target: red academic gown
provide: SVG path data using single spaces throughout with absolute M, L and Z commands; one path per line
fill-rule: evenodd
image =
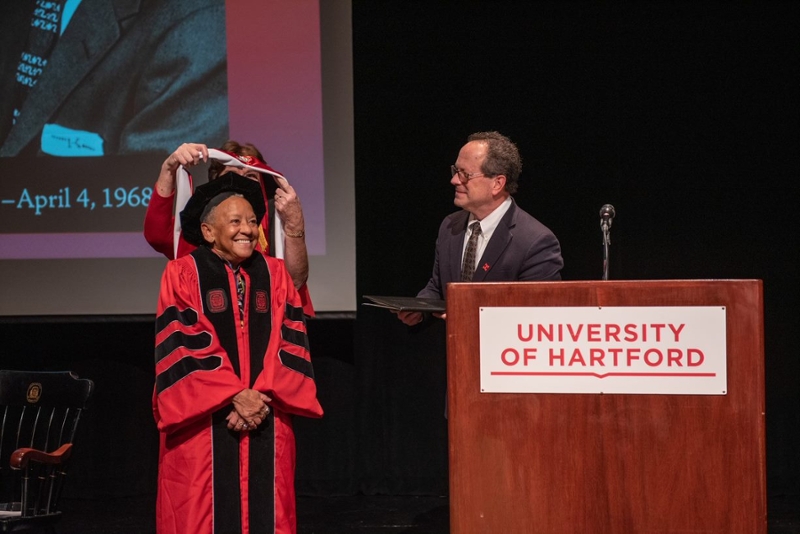
M 175 259 L 174 248 L 174 219 L 173 215 L 174 193 L 168 197 L 161 197 L 154 187 L 147 209 L 144 222 L 144 237 L 154 250 L 164 255 L 169 259 Z M 298 291 L 302 301 L 304 312 L 312 318 L 315 314 L 306 283 Z M 192 252 L 196 246 L 186 241 L 181 234 L 178 245 L 177 258 L 182 257 Z M 260 220 L 260 226 L 267 237 L 269 234 L 269 212 Z M 265 255 L 269 254 L 269 245 L 263 250 L 259 243 L 256 248 Z M 263 201 L 268 204 L 266 196 Z
M 317 399 L 301 300 L 282 261 L 256 253 L 239 267 L 247 285 L 243 316 L 238 309 L 235 277 L 229 265 L 205 246 L 188 255 L 168 263 L 162 278 L 156 324 L 154 413 L 160 437 L 157 513 L 158 534 L 278 533 L 287 534 L 296 532 L 294 480 L 295 446 L 291 415 L 321 417 L 323 411 Z M 257 389 L 272 398 L 270 416 L 253 432 L 233 432 L 227 429 L 225 419 L 232 409 L 231 398 L 245 388 Z

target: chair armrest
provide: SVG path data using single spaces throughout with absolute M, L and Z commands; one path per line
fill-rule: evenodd
M 36 449 L 28 448 L 21 448 L 14 451 L 11 456 L 10 463 L 11 468 L 16 469 L 22 469 L 26 467 L 30 461 L 53 465 L 57 465 L 65 463 L 70 458 L 72 447 L 72 443 L 66 443 L 52 453 L 47 453 Z

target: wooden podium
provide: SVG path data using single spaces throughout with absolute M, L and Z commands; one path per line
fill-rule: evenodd
M 631 533 L 766 533 L 764 347 L 762 282 L 758 280 L 696 280 L 688 281 L 630 281 L 492 283 L 450 284 L 447 299 L 448 405 L 451 534 Z M 726 306 L 727 368 L 727 393 L 723 395 L 480 393 L 480 307 L 542 307 L 715 306 Z

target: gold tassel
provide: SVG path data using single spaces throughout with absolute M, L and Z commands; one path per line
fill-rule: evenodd
M 268 253 L 268 241 L 264 232 L 264 231 L 263 227 L 259 226 L 259 233 L 258 240 L 259 244 L 261 247 L 262 252 L 267 253 Z

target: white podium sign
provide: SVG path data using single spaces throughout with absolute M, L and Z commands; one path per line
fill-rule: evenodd
M 480 357 L 481 391 L 488 393 L 598 393 L 723 395 L 727 393 L 726 310 L 721 306 L 699 306 L 695 307 L 480 307 Z

